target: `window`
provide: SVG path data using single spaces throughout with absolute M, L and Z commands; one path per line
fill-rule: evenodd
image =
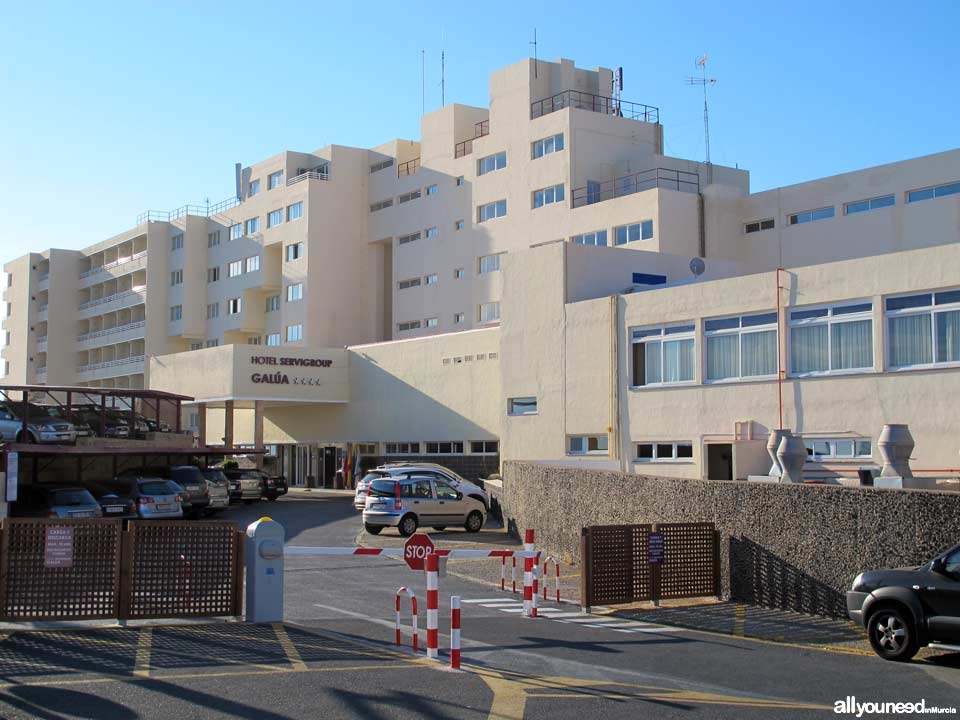
M 246 258 L 246 272 L 250 273 L 251 272 L 259 271 L 260 267 L 260 256 L 253 256 Z
M 260 179 L 254 179 L 249 182 L 248 197 L 252 197 L 258 194 L 260 190 Z
M 465 179 L 463 175 L 455 177 L 455 185 L 459 187 L 459 186 L 463 186 L 465 183 Z
M 465 223 L 464 225 L 464 220 L 460 219 L 455 221 L 455 231 L 458 231 L 464 229 Z
M 848 215 L 888 207 L 895 205 L 895 195 L 891 195 L 883 196 L 865 200 L 845 204 L 845 214 Z
M 691 442 L 659 442 L 655 443 L 637 443 L 635 462 L 643 462 L 688 461 L 693 459 L 693 447 Z
M 229 231 L 229 240 L 231 241 L 239 239 L 243 236 L 243 225 L 238 223 L 230 226 Z
M 262 339 L 258 334 L 253 336 L 248 336 L 247 341 L 247 345 L 262 345 Z
M 597 231 L 574 236 L 571 239 L 572 242 L 580 244 L 598 246 L 607 246 L 607 230 L 599 230 Z
M 420 442 L 385 442 L 385 454 L 390 455 L 399 455 L 420 454 Z
M 208 233 L 208 248 L 211 248 L 220 244 L 220 230 Z
M 426 454 L 434 455 L 435 454 L 463 454 L 464 442 L 434 442 L 428 441 L 426 444 Z M 440 485 L 438 482 L 438 492 Z
M 738 317 L 705 320 L 706 366 L 705 381 L 718 381 L 744 378 L 776 376 L 778 360 L 777 335 L 777 312 L 770 312 Z
M 208 348 L 215 347 L 219 346 L 220 342 L 219 339 L 210 339 L 205 342 L 205 347 Z
M 379 171 L 393 166 L 394 162 L 394 158 L 386 158 L 386 159 L 370 165 L 370 173 L 372 174 Z
M 501 254 L 490 254 L 492 255 L 481 256 L 478 260 L 478 274 L 484 274 L 499 271 L 500 269 L 500 258 Z
M 232 315 L 239 314 L 242 309 L 242 298 L 232 298 L 227 301 L 228 309 L 228 314 Z
M 560 151 L 564 149 L 564 142 L 563 133 L 538 140 L 532 143 L 532 159 L 536 159 L 548 154 Z
M 259 232 L 260 228 L 260 221 L 259 217 L 251 218 L 246 221 L 246 225 L 245 227 L 247 235 L 251 235 Z
M 951 183 L 917 190 L 908 191 L 907 195 L 907 202 L 911 203 L 960 193 L 960 182 Z
M 694 382 L 696 363 L 695 351 L 694 324 L 649 328 L 633 329 L 631 334 L 633 375 L 632 385 L 636 387 Z
M 199 342 L 195 342 L 190 344 L 190 350 L 193 351 L 198 350 L 203 348 L 203 343 Z
M 519 415 L 528 415 L 537 414 L 537 397 L 518 397 L 508 399 L 508 406 L 507 413 L 512 416 Z
M 302 218 L 303 214 L 303 202 L 300 201 L 287 206 L 287 221 L 290 222 Z
M 438 227 L 432 227 L 425 230 L 425 238 L 432 238 L 438 236 Z
M 872 458 L 872 443 L 871 439 L 853 438 L 827 438 L 823 439 L 803 439 L 806 447 L 808 460 L 815 462 L 823 460 L 852 459 L 867 459 Z
M 550 204 L 562 202 L 564 199 L 564 185 L 560 184 L 554 186 L 534 191 L 533 196 L 533 208 L 535 209 Z
M 358 443 L 354 446 L 356 447 L 356 452 L 361 455 L 376 455 L 378 451 L 377 448 L 377 443 Z
M 303 328 L 302 324 L 292 325 L 286 327 L 286 342 L 297 342 L 302 340 L 303 336 Z
M 465 314 L 461 312 L 462 313 L 455 313 L 453 317 L 453 324 L 463 324 L 465 320 Z
M 747 234 L 773 229 L 775 226 L 775 220 L 773 218 L 754 221 L 745 224 L 744 231 Z
M 587 198 L 586 200 L 587 204 L 592 204 L 598 202 L 602 199 L 601 184 L 599 181 L 587 180 Z
M 789 216 L 789 224 L 793 225 L 827 219 L 834 217 L 834 207 L 830 207 L 793 214 Z
M 170 307 L 170 321 L 178 321 L 182 319 L 182 305 L 176 305 Z
M 872 330 L 872 302 L 859 303 L 792 310 L 790 314 L 790 369 L 792 375 L 808 375 L 842 371 L 871 369 L 873 365 Z
M 280 296 L 278 295 L 267 296 L 265 303 L 265 312 L 269 313 L 280 309 Z
M 238 261 L 233 261 L 228 264 L 228 277 L 232 278 L 240 275 L 243 271 L 243 260 L 236 260 Z
M 478 207 L 478 222 L 481 223 L 496 218 L 505 216 L 507 212 L 506 200 L 505 199 L 483 205 Z
M 960 362 L 960 290 L 950 290 L 887 298 L 885 304 L 888 332 L 888 368 L 897 369 L 956 363 Z
M 398 332 L 403 332 L 421 328 L 421 321 L 416 320 L 414 321 L 410 321 L 398 323 Z
M 279 333 L 272 333 L 267 335 L 266 340 L 266 346 L 279 346 L 281 343 L 281 337 Z
M 436 328 L 438 324 L 438 320 L 435 316 L 434 318 L 429 318 L 425 319 L 424 324 L 424 328 Z
M 419 287 L 421 284 L 421 280 L 420 276 L 415 278 L 407 279 L 398 282 L 398 290 L 402 290 L 407 289 L 413 287 Z
M 410 234 L 401 236 L 398 237 L 398 245 L 402 245 L 419 240 L 421 236 L 420 232 Z
M 183 283 L 183 272 L 182 268 L 171 272 L 171 286 L 175 286 Z
M 438 284 L 438 278 L 437 274 L 431 274 L 424 277 L 424 283 L 427 285 Z
M 278 171 L 268 175 L 268 190 L 275 189 L 282 186 L 284 174 L 283 171 Z
M 287 286 L 287 302 L 295 302 L 303 299 L 303 283 L 295 283 Z
M 207 319 L 213 319 L 219 317 L 219 303 L 213 303 L 207 305 Z
M 602 454 L 604 455 L 608 453 L 608 435 L 590 435 L 588 436 L 572 436 L 568 437 L 568 454 Z
M 438 194 L 439 190 L 437 184 L 433 184 L 425 187 L 425 194 L 429 196 Z
M 292 261 L 298 259 L 302 256 L 303 243 L 302 242 L 287 244 L 285 252 L 286 261 Z
M 477 175 L 483 175 L 506 167 L 506 152 L 504 151 L 499 153 L 482 158 L 477 161 Z
M 485 323 L 498 322 L 500 319 L 500 302 L 490 302 L 488 303 L 483 303 L 479 305 L 478 318 L 480 323 Z
M 641 222 L 614 228 L 615 245 L 621 245 L 630 242 L 653 239 L 653 220 L 646 220 Z
M 393 206 L 393 198 L 388 198 L 384 200 L 370 205 L 370 212 L 376 212 L 383 209 Z
M 275 227 L 283 223 L 283 209 L 281 208 L 269 212 L 267 218 L 267 227 L 270 228 Z
M 421 198 L 421 191 L 419 188 L 412 191 L 402 194 L 397 197 L 397 203 L 402 204 L 417 199 Z
M 497 454 L 499 451 L 499 445 L 498 441 L 471 441 L 471 454 Z
M 171 247 L 172 251 L 176 251 L 183 248 L 184 238 L 184 233 L 179 234 L 175 235 L 171 238 Z
M 465 276 L 465 272 L 464 268 L 456 268 L 454 271 L 454 278 L 457 279 L 463 279 Z

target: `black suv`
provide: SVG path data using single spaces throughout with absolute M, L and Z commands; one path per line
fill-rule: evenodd
M 960 649 L 960 591 L 960 544 L 940 554 L 921 566 L 904 568 L 869 571 L 862 573 L 855 579 L 851 590 L 845 594 L 849 617 L 865 628 L 874 651 L 881 657 L 889 660 L 906 661 L 913 657 L 921 646 L 950 646 L 945 649 Z

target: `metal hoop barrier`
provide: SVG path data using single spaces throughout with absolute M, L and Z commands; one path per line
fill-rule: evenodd
M 435 660 L 438 656 L 438 559 L 437 553 L 432 553 L 426 557 L 427 629 L 427 657 Z
M 460 669 L 460 633 L 461 621 L 460 596 L 451 596 L 450 600 L 451 618 L 451 624 L 450 665 L 451 669 Z
M 559 561 L 553 556 L 547 556 L 543 564 L 543 599 L 546 600 L 548 591 L 548 567 L 551 562 L 554 562 L 555 572 L 555 601 L 560 604 L 560 568 Z
M 401 635 L 401 594 L 406 593 L 411 600 L 412 608 L 412 632 L 413 634 L 412 647 L 415 654 L 418 650 L 418 632 L 417 619 L 418 613 L 417 604 L 417 600 L 414 592 L 406 586 L 402 586 L 396 591 L 395 602 L 395 608 L 396 618 L 395 622 L 396 640 L 396 644 L 399 648 L 402 644 Z

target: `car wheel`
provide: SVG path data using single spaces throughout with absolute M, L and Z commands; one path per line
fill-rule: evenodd
M 905 611 L 898 607 L 882 607 L 871 615 L 867 625 L 867 630 L 870 643 L 875 652 L 882 658 L 895 661 L 907 661 L 915 655 L 919 648 L 912 622 Z
M 372 525 L 364 523 L 364 527 L 366 532 L 373 535 L 378 535 L 383 530 L 383 526 Z
M 464 526 L 467 532 L 474 533 L 479 532 L 483 525 L 483 515 L 478 511 L 472 511 L 467 518 Z
M 437 531 L 444 531 L 446 528 L 446 526 L 434 526 L 433 529 Z
M 408 537 L 414 534 L 418 527 L 418 522 L 416 516 L 412 514 L 407 514 L 402 517 L 398 525 L 398 529 L 401 536 Z

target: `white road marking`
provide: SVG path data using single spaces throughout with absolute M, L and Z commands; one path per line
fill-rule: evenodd
M 666 627 L 632 628 L 622 628 L 616 625 L 602 624 L 586 624 L 580 626 L 596 628 L 608 629 L 626 633 L 650 633 L 673 632 L 682 631 L 684 628 Z
M 483 603 L 494 602 L 492 603 L 503 602 L 507 602 L 512 600 L 508 597 L 501 596 L 501 597 L 492 598 L 470 599 L 464 599 L 460 601 L 466 604 Z

